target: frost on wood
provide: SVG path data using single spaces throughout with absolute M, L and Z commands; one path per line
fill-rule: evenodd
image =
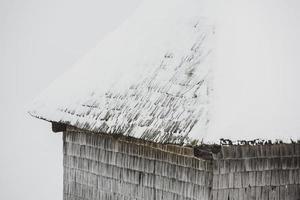
M 81 60 L 75 66 L 71 71 L 63 76 L 38 98 L 30 112 L 33 116 L 50 121 L 59 122 L 96 132 L 119 134 L 131 136 L 157 142 L 174 143 L 186 143 L 190 138 L 198 139 L 204 136 L 209 120 L 208 111 L 211 89 L 211 69 L 214 28 L 209 21 L 198 12 L 202 5 L 193 0 L 189 5 L 184 1 L 154 1 L 155 3 L 143 7 L 117 30 L 109 36 Z M 159 5 L 151 15 L 142 14 L 149 11 L 154 4 Z

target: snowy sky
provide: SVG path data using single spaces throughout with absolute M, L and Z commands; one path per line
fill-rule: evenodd
M 106 35 L 113 30 L 129 16 L 138 5 L 141 0 L 106 0 L 87 0 L 83 1 L 75 0 L 0 0 L 0 82 L 1 94 L 0 105 L 1 113 L 0 117 L 2 130 L 0 144 L 1 167 L 0 182 L 0 199 L 47 199 L 62 199 L 62 148 L 61 135 L 51 133 L 49 124 L 29 117 L 26 112 L 26 105 L 59 75 L 66 70 Z M 295 0 L 230 0 L 226 1 L 216 1 L 213 11 L 216 15 L 217 33 L 217 46 L 215 72 L 215 91 L 213 111 L 213 119 L 206 140 L 215 140 L 221 137 L 243 138 L 264 137 L 279 138 L 300 137 L 300 98 L 299 89 L 300 81 L 297 77 L 300 73 L 299 63 L 300 41 L 299 37 L 300 33 L 300 2 Z

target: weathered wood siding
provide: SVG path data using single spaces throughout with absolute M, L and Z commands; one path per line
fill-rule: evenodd
M 275 144 L 273 145 L 260 145 L 252 146 L 248 145 L 240 146 L 222 146 L 220 154 L 215 155 L 213 175 L 213 187 L 212 192 L 213 200 L 300 200 L 300 144 Z
M 246 145 L 240 146 L 236 145 L 220 147 L 220 152 L 205 160 L 195 157 L 194 149 L 172 145 L 163 145 L 122 136 L 118 137 L 106 134 L 96 134 L 68 127 L 63 136 L 64 142 L 64 200 L 193 200 L 300 200 L 300 144 L 288 144 L 258 145 L 254 146 Z
M 209 199 L 212 176 L 212 172 L 211 161 L 204 161 L 193 156 L 193 149 L 180 147 L 172 145 L 162 145 L 140 141 L 123 137 L 117 138 L 111 135 L 97 134 L 93 134 L 68 128 L 63 137 L 64 143 L 64 200 L 90 200 L 94 199 L 111 200 L 180 200 Z

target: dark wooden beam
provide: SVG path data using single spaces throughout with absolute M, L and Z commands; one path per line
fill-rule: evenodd
M 56 133 L 59 132 L 67 131 L 66 130 L 67 125 L 62 123 L 52 122 L 52 131 Z

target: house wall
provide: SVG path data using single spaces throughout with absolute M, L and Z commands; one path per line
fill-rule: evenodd
M 274 200 L 300 200 L 300 144 L 276 144 L 272 145 L 258 145 L 254 146 L 246 145 L 240 146 L 236 145 L 230 146 L 222 146 L 220 153 L 214 156 L 213 183 L 212 192 L 213 200 Z
M 212 172 L 211 161 L 207 161 L 193 157 L 193 149 L 189 148 L 184 148 L 172 145 L 163 145 L 122 137 L 116 138 L 111 135 L 87 133 L 76 129 L 68 128 L 63 137 L 64 143 L 64 200 L 83 200 L 87 199 L 116 200 L 181 200 L 208 199 L 210 194 L 210 189 L 212 178 Z
M 64 200 L 90 200 L 94 199 L 109 200 L 188 200 L 196 199 L 205 200 L 300 200 L 300 144 L 288 144 L 245 146 L 222 146 L 220 152 L 215 154 L 208 160 L 194 157 L 194 149 L 172 145 L 163 145 L 126 137 L 103 134 L 95 134 L 68 127 L 63 136 L 64 144 Z

